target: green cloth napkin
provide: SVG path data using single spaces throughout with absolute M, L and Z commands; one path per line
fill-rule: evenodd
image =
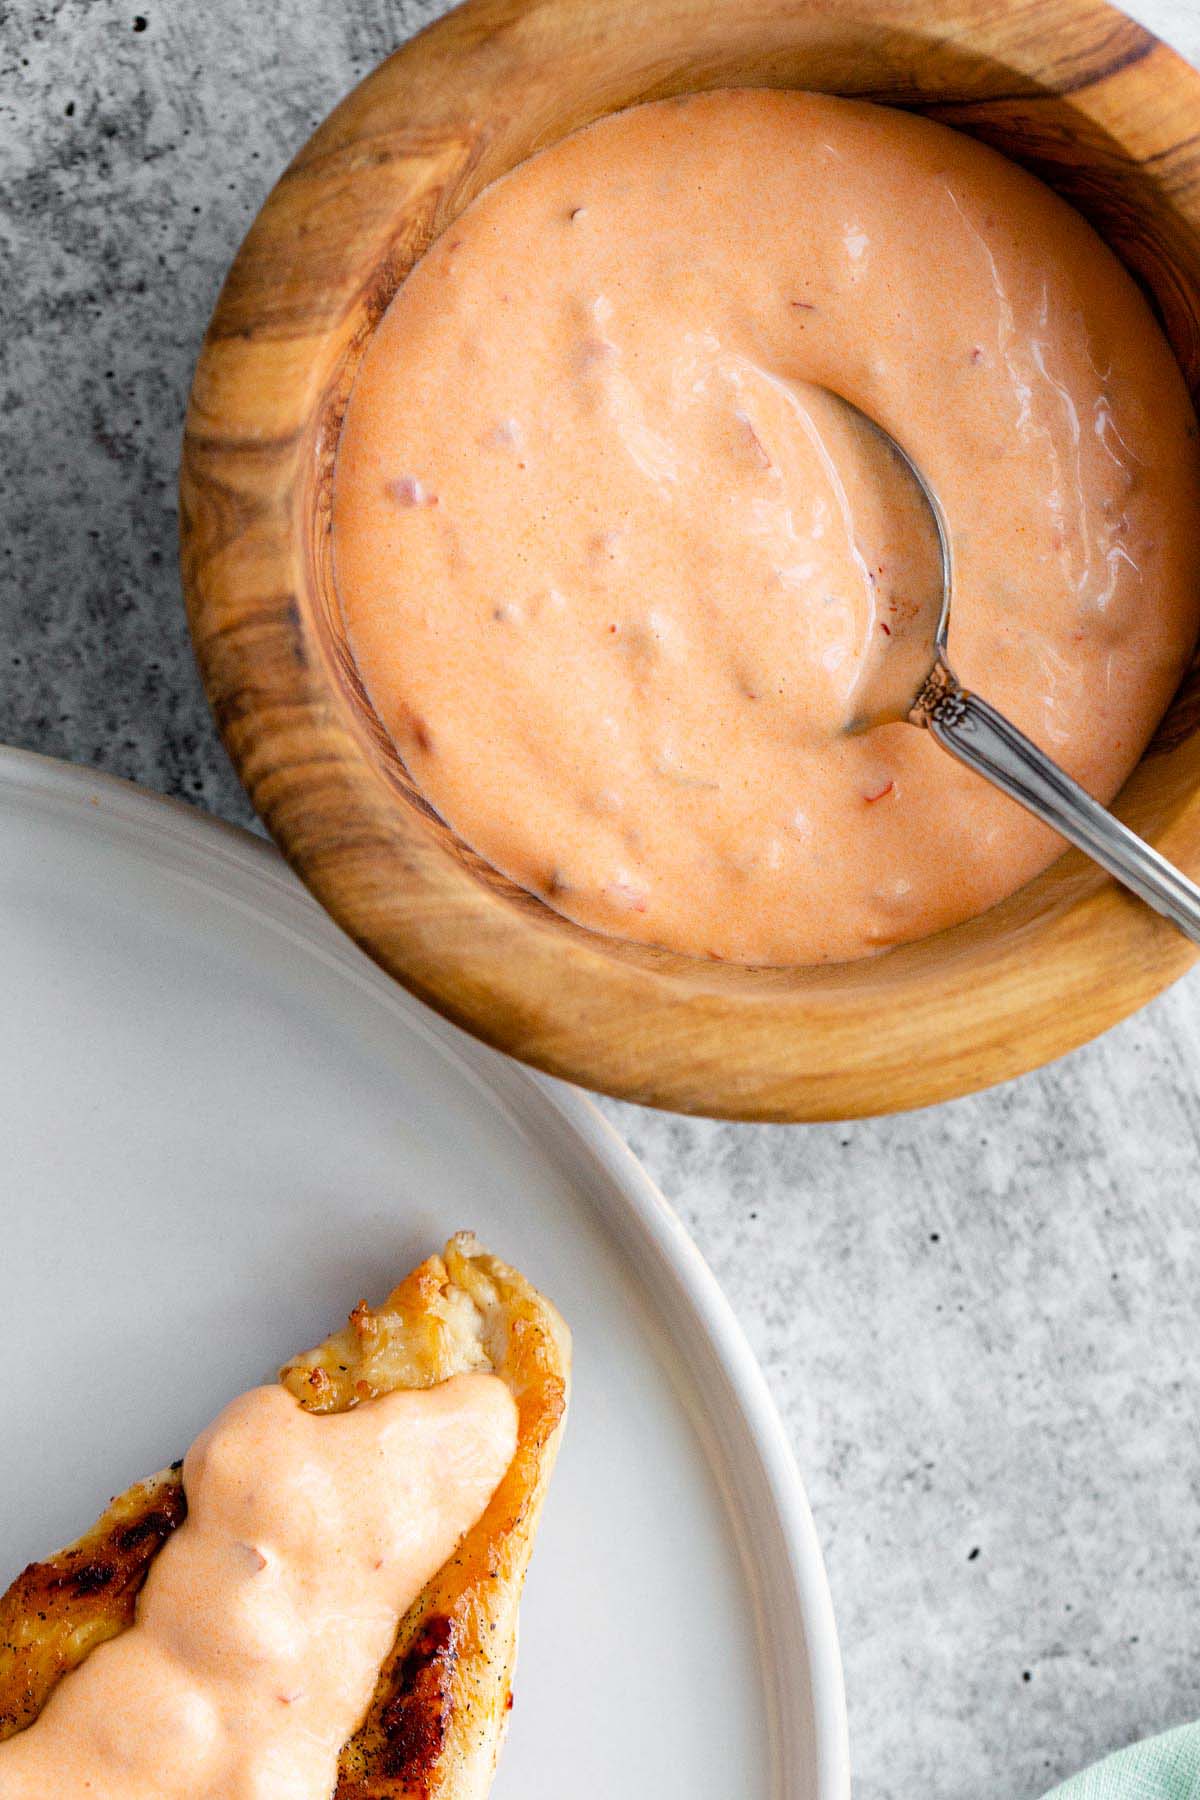
M 1200 1724 L 1181 1727 L 1118 1752 L 1053 1790 L 1046 1800 L 1200 1800 Z

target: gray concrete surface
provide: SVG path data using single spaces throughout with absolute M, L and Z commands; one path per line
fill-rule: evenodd
M 923 1114 L 838 1128 L 751 1128 L 677 1120 L 605 1104 L 700 1240 L 746 1325 L 790 1425 L 825 1544 L 843 1641 L 859 1800 L 1025 1800 L 1108 1748 L 1200 1712 L 1200 1435 L 1197 1430 L 1200 1267 L 1200 983 L 1195 978 L 1097 1045 L 1009 1088 Z M 274 176 L 334 99 L 402 38 L 441 10 L 437 0 L 283 0 L 255 9 L 238 0 L 0 0 L 0 738 L 129 776 L 248 824 L 248 807 L 210 727 L 190 658 L 177 591 L 174 489 L 181 418 L 193 358 L 224 268 Z M 1143 0 L 1138 12 L 1200 63 L 1200 9 L 1194 0 Z

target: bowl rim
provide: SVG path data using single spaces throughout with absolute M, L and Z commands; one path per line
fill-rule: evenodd
M 480 99 L 503 117 L 516 75 L 542 68 L 548 43 L 569 41 L 594 60 L 612 29 L 633 30 L 624 0 L 466 0 L 387 59 L 326 118 L 269 195 L 230 270 L 202 348 L 188 410 L 180 478 L 181 562 L 192 640 L 218 728 L 254 805 L 289 862 L 346 932 L 404 986 L 471 1033 L 545 1071 L 632 1101 L 685 1112 L 757 1120 L 828 1120 L 904 1110 L 969 1093 L 1042 1065 L 1112 1026 L 1180 976 L 1200 951 L 1072 851 L 1010 900 L 967 923 L 865 962 L 805 970 L 736 969 L 615 942 L 572 925 L 531 897 L 489 886 L 396 791 L 396 779 L 338 695 L 339 672 L 301 598 L 319 501 L 316 450 L 334 441 L 346 390 L 326 387 L 444 218 L 436 212 L 464 179 L 484 186 L 498 139 Z M 1200 170 L 1168 163 L 1174 120 L 1200 100 L 1200 73 L 1103 0 L 1047 0 L 1046 22 L 1073 111 L 1102 131 L 1137 118 L 1141 159 L 1157 157 L 1173 202 L 1200 231 Z M 1030 107 L 1040 90 L 1033 48 L 1003 16 L 984 24 L 974 0 L 949 0 L 937 19 L 938 41 L 1028 79 Z M 1200 736 L 1155 759 L 1159 771 L 1174 758 L 1184 790 L 1147 836 L 1190 874 L 1200 877 Z M 738 0 L 705 0 L 707 32 L 806 32 L 826 9 L 816 0 L 780 0 L 761 12 Z M 339 206 L 373 247 L 369 269 L 379 297 L 366 299 L 359 264 L 322 281 L 313 225 Z M 841 30 L 912 28 L 906 0 L 855 0 Z M 680 32 L 696 0 L 663 0 L 651 24 Z M 997 99 L 942 95 L 957 125 Z M 1144 760 L 1118 799 L 1122 813 L 1147 801 Z M 1104 58 L 1084 79 L 1071 69 L 1096 45 Z M 398 229 L 418 197 L 417 240 Z M 466 119 L 454 109 L 469 70 Z

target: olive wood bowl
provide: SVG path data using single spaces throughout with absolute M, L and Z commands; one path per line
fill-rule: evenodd
M 753 1119 L 812 1120 L 874 1114 L 937 1102 L 1022 1073 L 1088 1040 L 1162 990 L 1198 952 L 1075 852 L 980 918 L 869 960 L 770 970 L 689 958 L 588 933 L 504 879 L 462 844 L 422 799 L 372 709 L 345 640 L 330 570 L 330 477 L 346 397 L 370 332 L 415 259 L 485 184 L 557 137 L 613 109 L 687 90 L 739 84 L 810 88 L 898 104 L 970 132 L 1032 169 L 1087 216 L 1149 293 L 1195 395 L 1200 384 L 1200 74 L 1101 0 L 938 0 L 553 0 L 469 0 L 385 61 L 320 126 L 272 191 L 231 268 L 202 349 L 188 413 L 181 480 L 182 564 L 193 642 L 221 734 L 257 810 L 293 867 L 350 936 L 406 987 L 477 1036 L 543 1069 L 615 1095 L 680 1111 Z M 1193 877 L 1200 877 L 1200 677 L 1190 675 L 1117 804 L 1118 813 Z

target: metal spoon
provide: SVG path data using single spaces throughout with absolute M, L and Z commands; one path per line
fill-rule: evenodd
M 882 426 L 845 401 L 894 454 L 899 478 L 910 477 L 934 521 L 941 560 L 940 612 L 930 645 L 931 662 L 919 687 L 898 706 L 895 693 L 870 704 L 869 683 L 852 730 L 857 731 L 900 719 L 927 730 L 945 750 L 1009 795 L 1095 861 L 1193 941 L 1200 943 L 1200 888 L 1099 803 L 997 710 L 958 682 L 949 662 L 947 647 L 952 602 L 953 566 L 951 538 L 939 501 L 906 451 Z

